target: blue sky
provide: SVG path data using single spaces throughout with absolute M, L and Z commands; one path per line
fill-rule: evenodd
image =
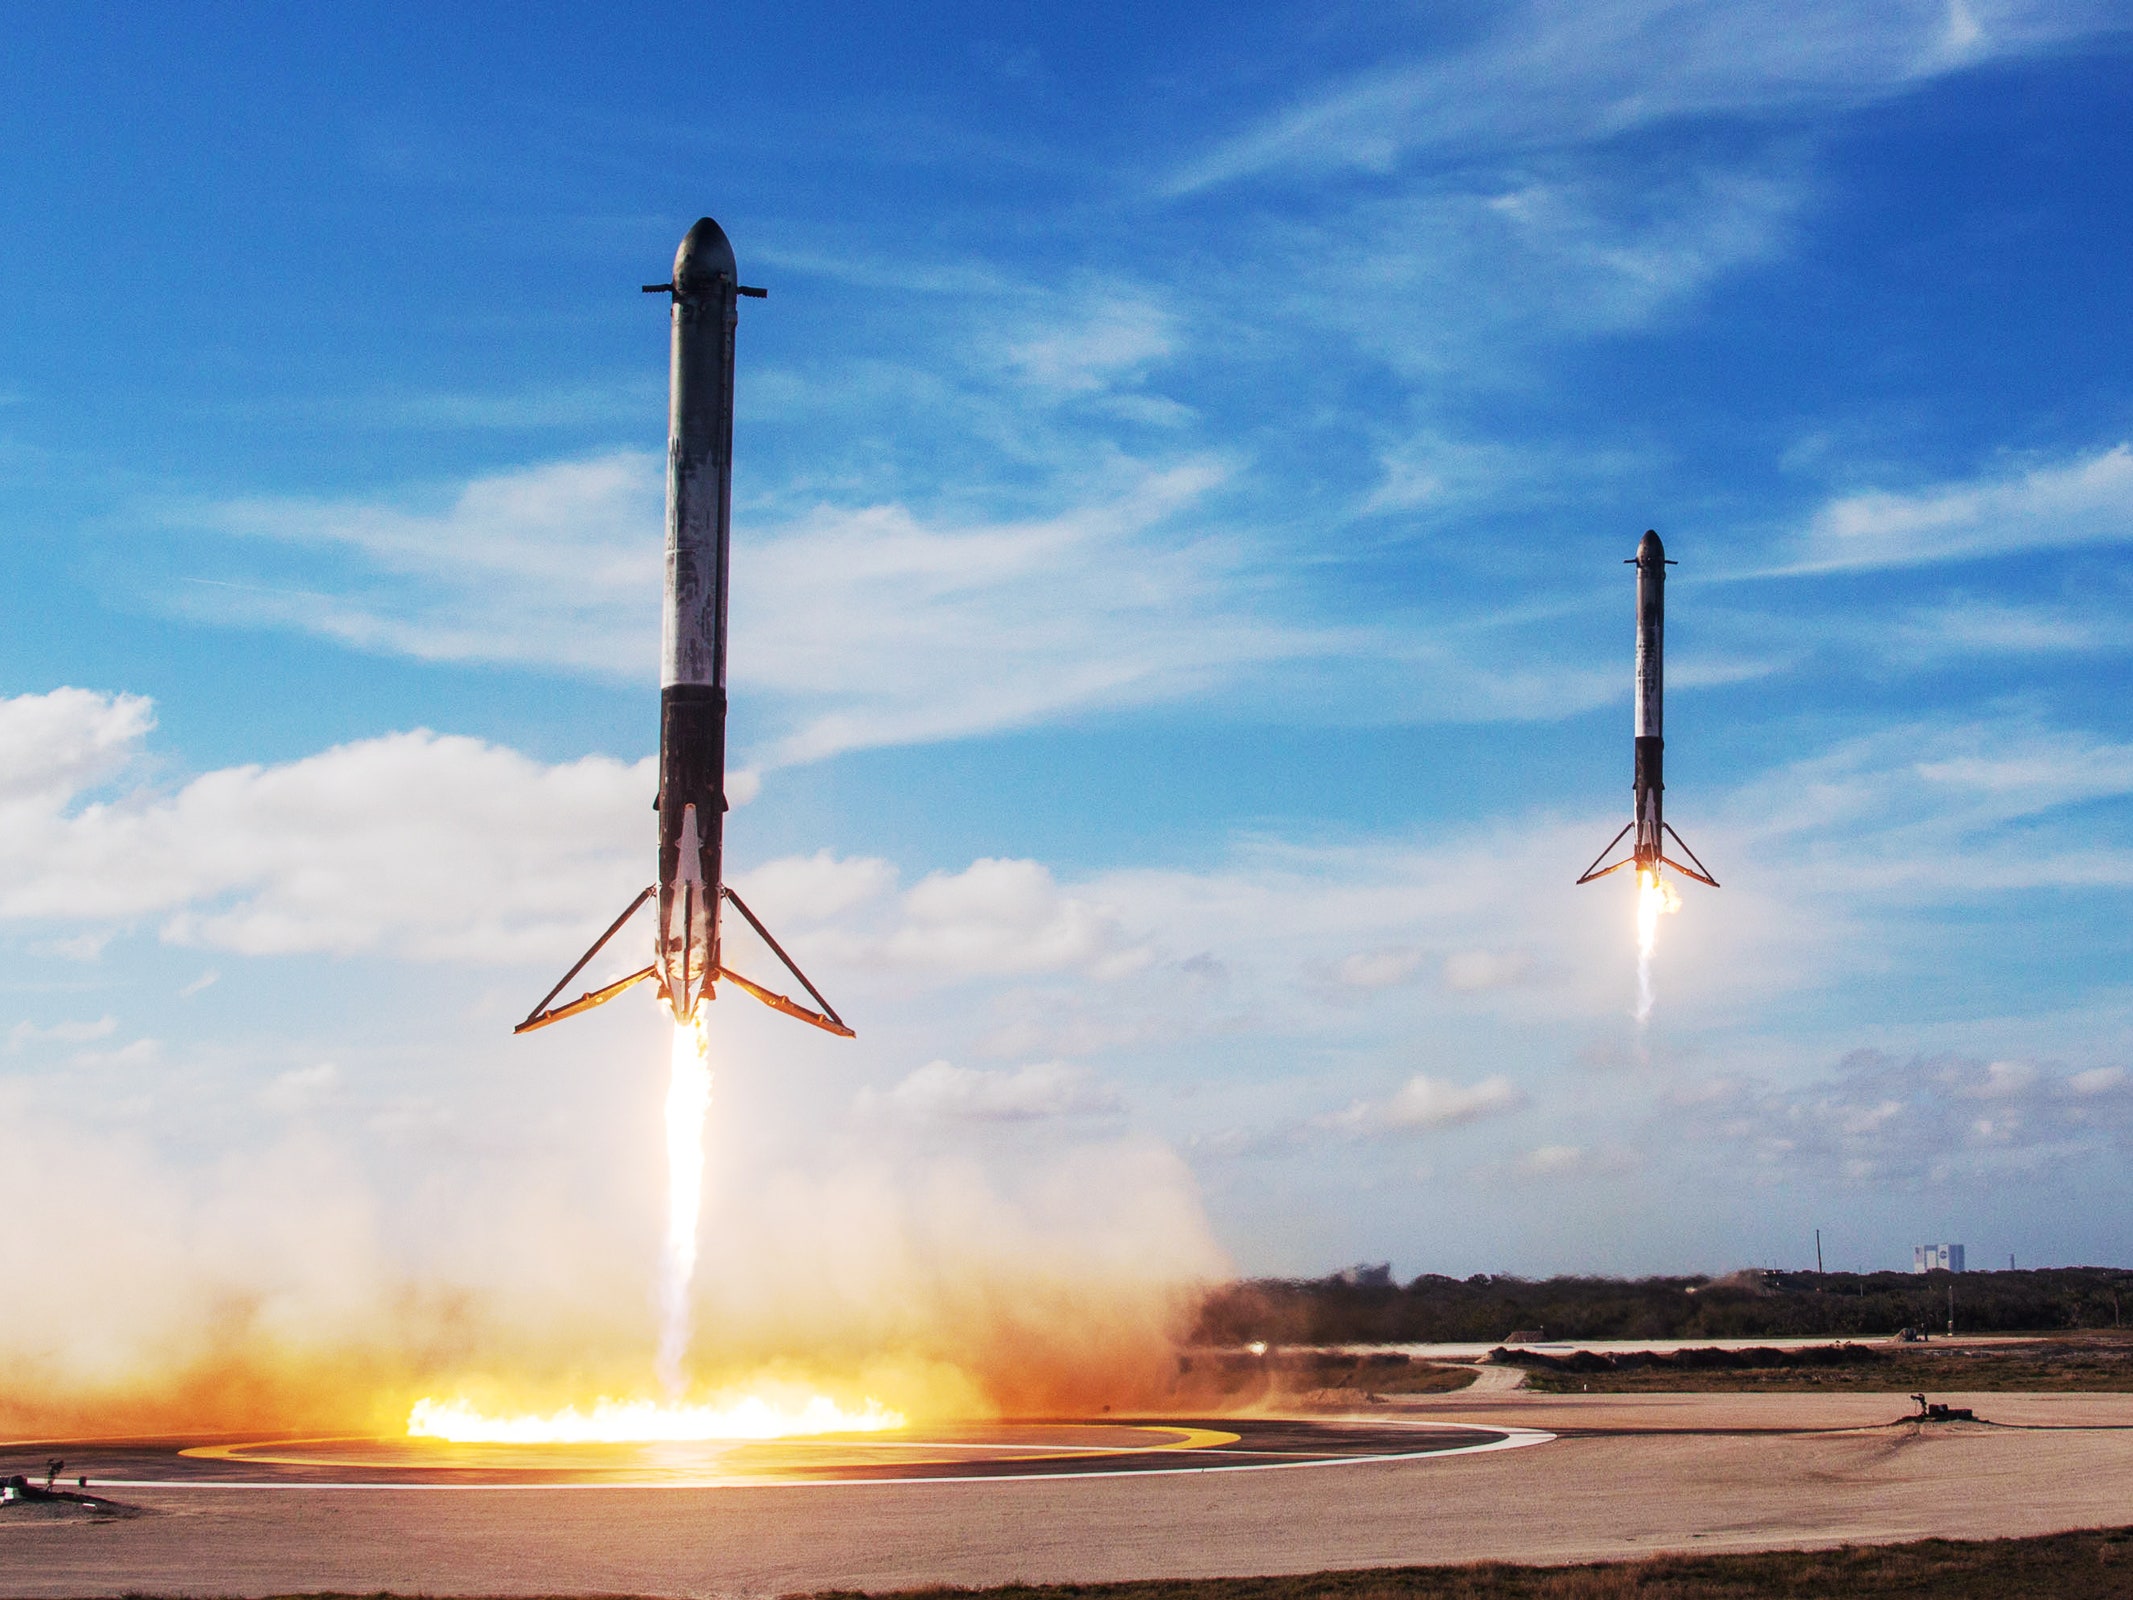
M 1902 1265 L 1918 1239 L 1965 1239 L 1975 1261 L 2118 1261 L 2133 1106 L 2133 720 L 2125 696 L 2133 506 L 2128 13 L 2111 5 L 1607 3 L 1490 7 L 511 8 L 45 10 L 6 23 L 0 284 L 0 750 L 0 936 L 8 957 L 0 1141 L 61 1189 L 87 1169 L 167 1202 L 185 1259 L 282 1260 L 227 1220 L 258 1174 L 313 1168 L 379 1273 L 479 1274 L 501 1230 L 570 1211 L 586 1257 L 651 1262 L 659 1021 L 635 1005 L 518 1042 L 505 1029 L 646 875 L 666 339 L 656 282 L 691 219 L 716 214 L 769 299 L 743 308 L 737 429 L 734 868 L 861 1032 L 850 1047 L 723 1005 L 712 1246 L 833 1265 L 856 1206 L 930 1239 L 945 1173 L 1044 1248 L 1106 1252 L 1130 1215 L 1162 1270 L 1653 1271 L 1769 1264 Z M 1570 883 L 1628 806 L 1629 551 L 1651 525 L 1674 554 L 1668 813 L 1722 879 L 1662 928 L 1655 1017 L 1637 1028 L 1628 893 Z

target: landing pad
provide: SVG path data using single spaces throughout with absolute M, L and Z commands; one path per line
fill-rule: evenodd
M 455 1444 L 416 1438 L 289 1438 L 202 1443 L 56 1444 L 36 1446 L 37 1453 L 65 1456 L 69 1477 L 86 1471 L 93 1490 L 121 1496 L 128 1487 L 185 1488 L 685 1488 L 1004 1480 L 1132 1474 L 1172 1474 L 1336 1466 L 1513 1448 L 1550 1439 L 1538 1430 L 1429 1422 L 1219 1418 L 1180 1420 L 1108 1420 L 916 1426 L 894 1432 L 735 1442 L 533 1445 Z

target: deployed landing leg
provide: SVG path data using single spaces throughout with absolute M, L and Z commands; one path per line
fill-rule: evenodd
M 651 886 L 641 892 L 513 1031 L 519 1035 L 595 1008 L 656 974 L 656 966 L 648 966 L 559 1006 L 552 1003 L 657 891 Z M 722 966 L 717 973 L 775 1010 L 847 1039 L 856 1036 L 752 911 L 729 886 L 721 886 L 721 892 L 821 1009 L 816 1011 Z

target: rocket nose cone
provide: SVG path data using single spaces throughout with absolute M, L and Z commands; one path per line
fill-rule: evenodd
M 1663 564 L 1665 560 L 1663 545 L 1655 531 L 1649 530 L 1641 538 L 1637 551 L 1636 561 L 1641 566 L 1652 564 Z
M 678 248 L 674 264 L 673 281 L 678 289 L 707 287 L 718 278 L 737 280 L 736 259 L 730 242 L 716 220 L 706 217 L 700 219 L 691 227 Z

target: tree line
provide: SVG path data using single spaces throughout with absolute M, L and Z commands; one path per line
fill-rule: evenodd
M 1313 1280 L 1247 1280 L 1216 1289 L 1202 1305 L 1194 1342 L 1214 1345 L 1448 1342 L 1500 1342 L 1515 1332 L 1543 1332 L 1548 1339 L 1725 1339 L 1822 1336 L 1889 1336 L 1909 1327 L 1941 1334 L 1948 1328 L 1951 1287 L 1957 1332 L 2020 1332 L 2117 1327 L 2133 1319 L 2133 1269 L 2075 1267 L 1957 1274 L 1744 1272 L 1717 1279 L 1699 1276 L 1628 1279 L 1580 1276 L 1534 1279 L 1487 1274 L 1461 1279 L 1425 1273 L 1409 1283 L 1357 1282 L 1352 1274 Z

